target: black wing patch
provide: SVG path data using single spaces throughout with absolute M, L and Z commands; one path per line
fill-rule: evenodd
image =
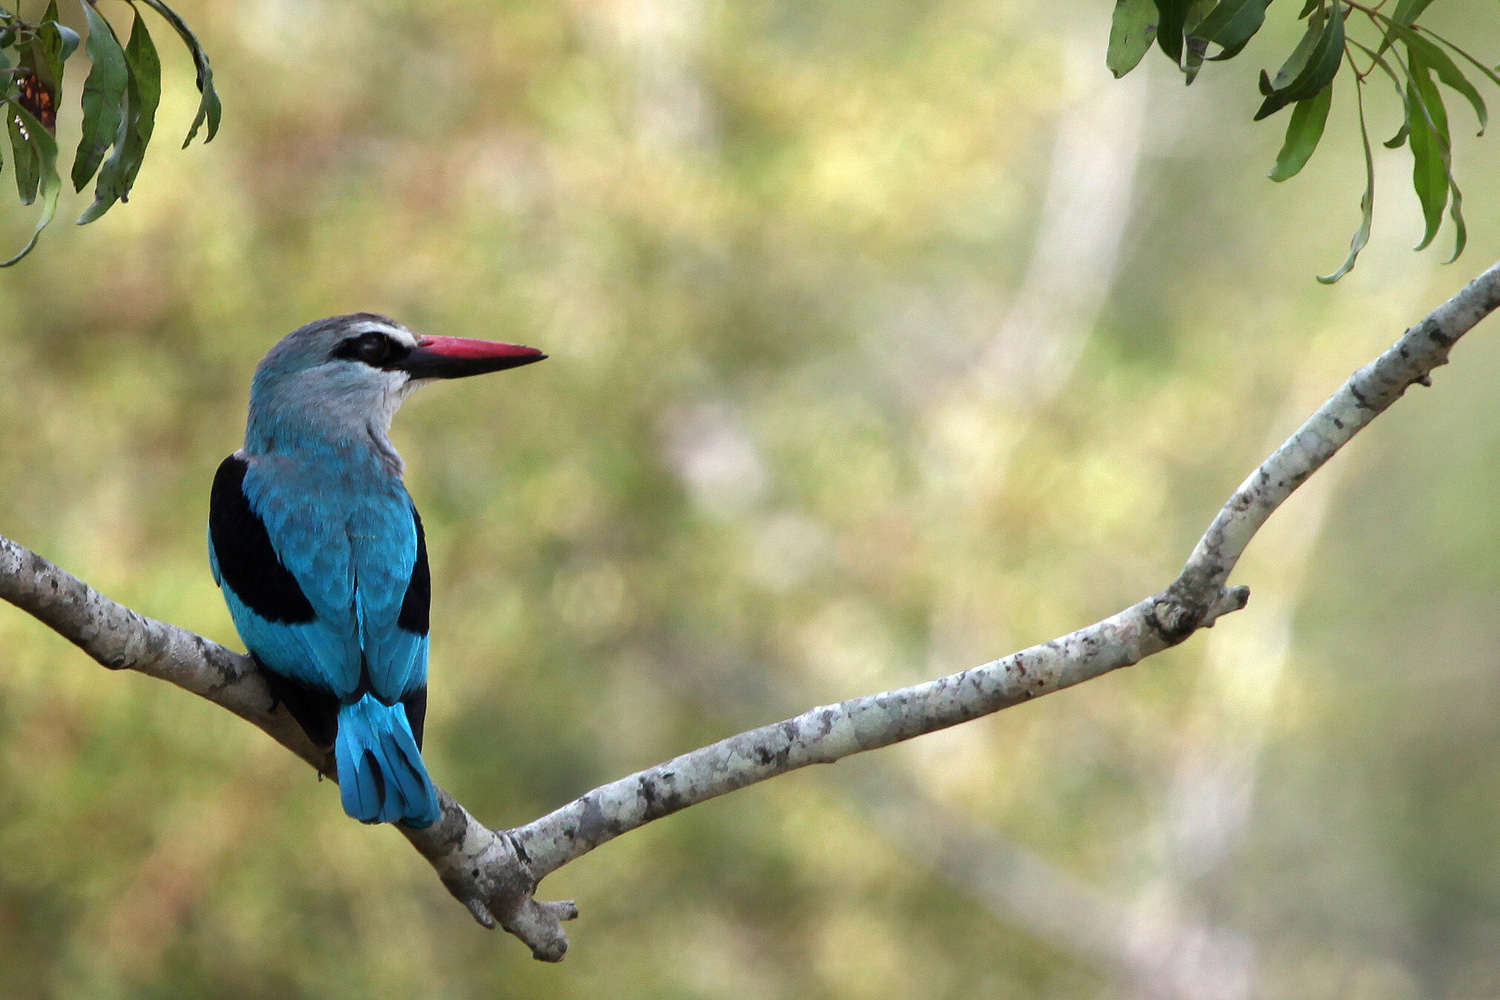
M 232 455 L 219 466 L 212 488 L 209 521 L 210 534 L 222 581 L 252 612 L 271 622 L 291 624 L 310 622 L 316 619 L 315 612 L 293 575 L 281 561 L 272 544 L 263 521 L 252 509 L 243 491 L 243 480 L 248 466 L 244 460 Z M 419 526 L 419 555 L 425 581 L 425 551 L 421 551 L 421 535 Z M 425 602 L 422 616 L 425 624 Z
M 317 688 L 292 678 L 282 676 L 270 670 L 252 653 L 254 659 L 273 696 L 274 702 L 284 705 L 315 746 L 326 749 L 334 746 L 337 732 L 337 720 L 340 704 L 338 697 L 326 690 Z
M 418 749 L 421 750 L 423 742 L 425 715 L 427 703 L 427 689 L 426 684 L 404 695 L 400 701 L 403 706 Z
M 431 585 L 425 536 L 421 520 L 413 505 L 411 509 L 417 533 L 417 552 L 410 579 L 397 620 L 398 627 L 418 635 L 426 635 L 429 631 L 430 623 L 429 618 L 431 594 Z

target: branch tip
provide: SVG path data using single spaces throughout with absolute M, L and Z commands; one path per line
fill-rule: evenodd
M 495 919 L 483 902 L 475 897 L 464 901 L 467 907 L 476 921 L 487 929 L 493 929 L 497 926 Z
M 562 961 L 568 951 L 569 941 L 561 925 L 562 921 L 575 919 L 578 915 L 578 908 L 572 900 L 540 902 L 529 898 L 502 923 L 504 929 L 526 943 L 531 949 L 534 960 L 554 963 Z
M 1223 589 L 1204 620 L 1202 627 L 1211 628 L 1221 616 L 1242 610 L 1247 606 L 1250 595 L 1250 587 L 1242 585 Z

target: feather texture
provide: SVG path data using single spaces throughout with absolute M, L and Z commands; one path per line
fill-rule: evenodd
M 245 448 L 220 464 L 210 497 L 209 538 L 210 564 L 241 638 L 266 673 L 270 687 L 316 744 L 334 747 L 345 810 L 362 821 L 427 825 L 437 817 L 436 794 L 419 754 L 426 697 L 430 584 L 421 522 L 401 479 L 402 463 L 387 435 L 390 417 L 410 390 L 406 374 L 372 368 L 346 356 L 349 339 L 379 331 L 404 344 L 415 344 L 415 335 L 380 317 L 357 315 L 312 323 L 285 338 L 262 360 L 253 383 Z
M 252 384 L 244 448 L 221 463 L 212 489 L 209 522 L 209 562 L 241 638 L 264 671 L 271 689 L 316 744 L 333 745 L 345 811 L 366 823 L 398 821 L 420 827 L 436 821 L 439 805 L 420 753 L 426 705 L 430 586 L 425 537 L 420 519 L 402 481 L 403 462 L 387 436 L 392 416 L 416 386 L 431 379 L 460 377 L 527 365 L 546 357 L 541 351 L 517 345 L 455 338 L 421 337 L 385 317 L 360 312 L 311 322 L 279 340 L 257 367 Z

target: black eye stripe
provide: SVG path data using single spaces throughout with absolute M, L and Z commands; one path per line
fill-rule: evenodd
M 411 348 L 382 333 L 372 331 L 347 338 L 336 347 L 331 356 L 337 358 L 358 361 L 376 368 L 389 368 L 400 362 L 411 353 Z

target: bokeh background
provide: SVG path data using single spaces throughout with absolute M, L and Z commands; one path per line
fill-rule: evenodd
M 158 134 L 130 203 L 83 230 L 56 223 L 29 260 L 0 276 L 0 530 L 138 609 L 239 647 L 206 565 L 204 527 L 212 470 L 239 442 L 252 366 L 283 332 L 326 313 L 378 309 L 426 333 L 518 340 L 549 351 L 545 365 L 426 390 L 398 418 L 395 434 L 427 526 L 436 594 L 427 759 L 438 780 L 490 824 L 522 823 L 609 779 L 802 708 L 965 668 L 1093 621 L 1165 585 L 1233 485 L 1349 373 L 1500 254 L 1500 149 L 1452 105 L 1473 239 L 1458 264 L 1408 250 L 1421 232 L 1406 153 L 1377 149 L 1376 233 L 1353 275 L 1332 289 L 1312 281 L 1342 260 L 1363 180 L 1345 77 L 1322 152 L 1295 181 L 1267 182 L 1283 121 L 1253 125 L 1255 69 L 1278 63 L 1295 38 L 1284 10 L 1237 62 L 1211 65 L 1190 90 L 1158 54 L 1120 83 L 1103 70 L 1108 1 L 545 0 L 182 0 L 212 57 L 227 110 L 215 143 L 176 151 L 196 101 L 190 65 L 163 25 L 156 33 L 168 70 Z M 547 879 L 542 895 L 581 903 L 566 963 L 541 966 L 513 939 L 478 928 L 397 833 L 346 820 L 333 787 L 243 722 L 166 684 L 103 671 L 31 618 L 0 606 L 0 996 L 50 998 L 679 997 L 683 998 L 1484 997 L 1500 990 L 1500 342 L 1488 325 L 1275 515 L 1235 576 L 1254 590 L 1251 607 L 1169 654 L 991 719 L 736 793 L 633 833 Z M 1488 3 L 1448 0 L 1429 16 L 1492 62 L 1500 55 L 1500 20 Z M 1395 131 L 1395 96 L 1384 83 L 1369 95 L 1378 139 Z M 31 220 L 12 203 L 0 216 L 5 244 L 21 243 Z M 78 55 L 59 139 L 76 144 Z

